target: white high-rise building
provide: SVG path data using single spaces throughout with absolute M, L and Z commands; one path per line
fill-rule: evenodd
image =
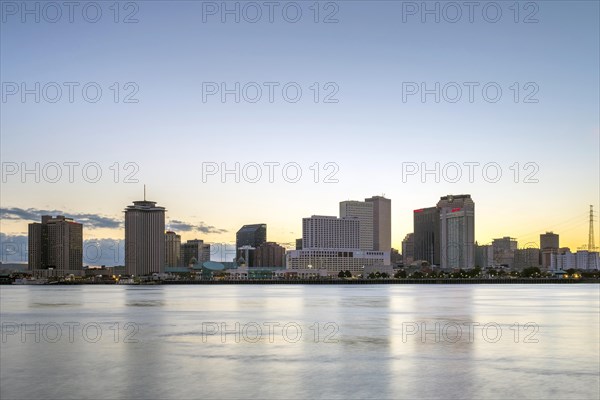
M 457 268 L 469 269 L 473 268 L 475 263 L 474 254 L 474 203 L 469 195 L 449 195 L 441 198 L 437 205 L 440 210 L 440 235 L 441 267 L 445 269 L 459 269 Z
M 125 209 L 125 261 L 127 273 L 135 276 L 146 275 L 150 275 L 153 273 L 163 273 L 165 264 L 165 207 L 156 206 L 156 202 L 142 200 L 144 201 L 136 201 Z
M 371 250 L 360 250 L 360 221 L 357 217 L 347 218 L 339 218 L 331 216 L 313 216 L 303 219 L 303 227 L 302 250 L 289 251 L 286 256 L 286 262 L 287 268 L 296 270 L 313 269 L 327 270 L 329 276 L 337 276 L 339 272 L 348 270 L 354 275 L 363 274 L 363 266 L 390 266 L 390 251 L 386 252 Z
M 373 242 L 374 234 L 373 228 L 374 224 L 374 218 L 373 203 L 357 201 L 342 201 L 340 204 L 340 218 L 357 218 L 360 224 L 359 245 L 360 250 L 374 250 Z
M 356 250 L 360 250 L 360 224 L 358 218 L 339 218 L 332 216 L 320 216 L 314 215 L 309 218 L 303 218 L 303 236 L 302 241 L 303 245 L 303 249 L 327 249 Z

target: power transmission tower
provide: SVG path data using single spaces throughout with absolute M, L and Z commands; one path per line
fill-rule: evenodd
M 593 205 L 590 205 L 589 226 L 588 248 L 588 251 L 595 251 L 596 247 L 595 246 L 594 232 L 593 221 L 594 220 Z

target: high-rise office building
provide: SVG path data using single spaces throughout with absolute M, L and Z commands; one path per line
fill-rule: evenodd
M 314 215 L 309 218 L 303 218 L 303 239 L 302 237 L 303 250 L 310 249 L 332 249 L 359 250 L 360 238 L 360 224 L 358 218 L 339 218 L 332 216 L 318 216 Z
M 73 221 L 73 219 L 59 215 L 55 217 L 44 215 L 41 223 L 31 223 L 28 227 L 28 267 L 35 275 L 44 274 L 44 270 L 53 270 L 54 274 L 61 275 L 82 271 L 83 253 L 83 245 L 82 224 Z
M 257 247 L 266 242 L 267 238 L 267 224 L 253 224 L 251 225 L 244 225 L 236 234 L 236 247 L 248 246 Z
M 142 201 L 135 201 L 125 209 L 125 263 L 128 274 L 138 276 L 150 275 L 154 273 L 163 273 L 165 262 L 165 208 L 156 205 L 156 202 L 144 200 Z
M 352 201 L 342 201 L 340 204 L 340 218 L 357 218 L 359 221 L 359 228 L 360 232 L 359 241 L 359 248 L 362 250 L 373 250 L 374 248 L 373 242 L 374 238 L 374 203 L 370 202 Z
M 177 267 L 181 265 L 180 252 L 181 254 L 181 236 L 172 231 L 167 231 L 165 234 L 165 267 Z
M 542 268 L 546 270 L 550 268 L 552 256 L 558 254 L 559 248 L 559 235 L 552 232 L 547 232 L 544 234 L 540 234 L 540 263 Z
M 413 214 L 414 252 L 413 256 L 415 260 L 424 260 L 433 265 L 440 266 L 440 209 L 437 207 L 431 207 L 414 210 Z
M 254 252 L 257 247 L 267 242 L 267 224 L 253 224 L 251 225 L 244 225 L 236 234 L 236 250 L 237 254 L 236 259 L 239 261 L 242 257 L 245 261 L 247 266 L 252 267 L 254 266 Z
M 259 267 L 285 267 L 285 254 L 286 252 L 284 247 L 276 243 L 272 242 L 266 242 L 257 247 L 254 252 L 254 266 Z
M 440 211 L 440 263 L 442 268 L 447 269 L 453 269 L 462 268 L 469 269 L 474 267 L 474 203 L 469 195 L 448 195 L 441 198 L 437 205 Z
M 373 250 L 377 251 L 390 252 L 391 250 L 391 200 L 381 196 L 375 196 L 365 199 L 365 202 L 373 203 Z
M 296 239 L 296 243 L 295 250 L 302 250 L 303 245 L 302 244 L 302 239 L 300 238 L 298 239 Z
M 192 240 L 189 240 L 185 243 L 181 244 L 181 261 L 184 267 L 188 267 L 192 264 L 202 264 L 205 262 L 210 261 L 210 250 L 211 252 L 210 244 L 206 244 L 203 240 L 196 239 Z

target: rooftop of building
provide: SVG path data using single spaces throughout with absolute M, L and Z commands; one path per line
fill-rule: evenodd
M 166 211 L 165 207 L 157 206 L 156 207 L 156 202 L 152 201 L 143 200 L 139 201 L 134 201 L 133 204 L 126 207 L 125 212 L 132 211 Z
M 253 231 L 262 228 L 266 228 L 267 226 L 266 224 L 262 223 L 258 224 L 243 225 L 238 231 L 238 233 L 244 231 Z

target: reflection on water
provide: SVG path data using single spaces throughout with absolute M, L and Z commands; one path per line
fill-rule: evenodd
M 152 307 L 163 306 L 166 304 L 162 301 L 154 300 L 141 300 L 139 301 L 133 301 L 126 304 L 129 307 Z
M 451 399 L 476 398 L 516 398 L 595 399 L 599 397 L 600 294 L 598 285 L 487 285 L 316 286 L 77 286 L 73 287 L 7 286 L 0 288 L 2 335 L 0 358 L 0 398 L 139 398 L 300 398 L 428 398 Z

